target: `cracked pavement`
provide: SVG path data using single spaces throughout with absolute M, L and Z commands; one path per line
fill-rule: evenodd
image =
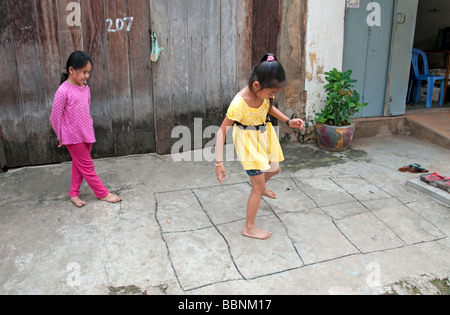
M 284 150 L 289 159 L 282 165 L 283 172 L 267 185 L 279 194 L 277 201 L 264 198 L 256 221 L 260 226 L 273 232 L 272 238 L 264 242 L 241 237 L 250 187 L 248 178 L 238 162 L 226 162 L 228 178 L 224 185 L 219 185 L 215 177 L 213 164 L 209 162 L 174 162 L 171 156 L 145 155 L 95 160 L 96 170 L 108 189 L 124 198 L 122 204 L 112 205 L 98 201 L 88 187 L 83 184 L 81 197 L 89 203 L 82 209 L 74 208 L 66 196 L 70 180 L 71 163 L 13 170 L 0 176 L 0 294 L 109 294 L 116 291 L 158 294 L 379 294 L 387 292 L 391 284 L 423 275 L 443 279 L 450 276 L 450 241 L 450 209 L 405 184 L 408 180 L 416 178 L 417 174 L 401 173 L 396 170 L 405 164 L 418 163 L 433 171 L 450 174 L 448 163 L 448 150 L 405 136 L 355 139 L 352 151 L 337 154 L 323 153 L 313 145 L 290 145 Z

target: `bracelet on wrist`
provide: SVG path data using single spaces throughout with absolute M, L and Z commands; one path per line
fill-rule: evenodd
M 216 162 L 215 166 L 217 167 L 222 166 L 225 164 L 223 162 L 218 164 Z
M 284 123 L 288 124 L 286 125 L 290 127 L 290 123 L 291 119 L 289 119 Z

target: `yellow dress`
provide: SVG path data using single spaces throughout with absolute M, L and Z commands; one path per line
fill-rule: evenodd
M 267 122 L 267 130 L 258 130 L 255 128 L 240 128 L 235 125 L 233 132 L 233 137 L 237 155 L 245 170 L 257 170 L 266 171 L 270 169 L 270 162 L 281 162 L 285 159 L 275 130 L 271 122 Z M 270 106 L 269 100 L 265 100 L 260 108 L 251 108 L 239 94 L 238 94 L 231 103 L 227 113 L 228 118 L 245 126 L 259 126 L 265 123 L 269 112 Z

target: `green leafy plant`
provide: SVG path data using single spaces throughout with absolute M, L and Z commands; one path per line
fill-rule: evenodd
M 334 68 L 331 72 L 324 73 L 327 75 L 326 80 L 329 82 L 324 87 L 327 93 L 327 98 L 326 105 L 322 112 L 316 114 L 316 122 L 336 126 L 346 126 L 352 124 L 350 117 L 357 113 L 364 107 L 368 105 L 368 103 L 361 103 L 361 97 L 359 93 L 352 88 L 354 88 L 353 83 L 358 82 L 351 79 L 352 71 L 350 70 L 343 73 Z

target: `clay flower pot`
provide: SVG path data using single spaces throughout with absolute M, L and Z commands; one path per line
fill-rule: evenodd
M 354 137 L 355 127 L 354 123 L 348 126 L 335 126 L 318 123 L 316 125 L 316 133 L 318 144 L 320 148 L 329 151 L 338 152 L 348 150 Z

